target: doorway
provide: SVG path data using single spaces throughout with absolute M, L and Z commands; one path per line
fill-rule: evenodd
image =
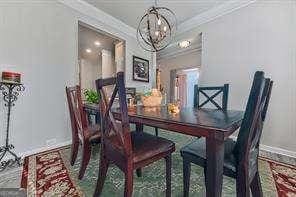
M 197 68 L 190 68 L 188 69 L 184 69 L 174 70 L 175 74 L 174 81 L 172 82 L 174 85 L 174 100 L 179 102 L 181 107 L 193 107 L 194 101 L 194 86 L 198 84 L 199 73 L 199 69 Z
M 96 91 L 95 81 L 99 78 L 105 78 L 114 77 L 118 71 L 125 71 L 125 41 L 110 34 L 100 30 L 79 21 L 78 26 L 78 66 L 79 84 L 83 92 L 87 90 Z

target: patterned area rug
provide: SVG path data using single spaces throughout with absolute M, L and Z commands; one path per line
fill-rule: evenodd
M 94 146 L 93 150 L 92 157 L 83 180 L 79 181 L 77 177 L 79 166 L 80 157 L 78 157 L 75 165 L 71 167 L 69 162 L 70 152 L 70 147 L 66 147 L 30 156 L 25 158 L 24 167 L 22 176 L 21 187 L 27 189 L 28 196 L 92 196 L 97 178 L 99 163 L 99 150 L 98 146 Z M 264 196 L 296 197 L 296 171 L 295 166 L 291 166 L 272 161 L 264 158 L 260 158 L 259 163 L 260 173 Z M 150 197 L 165 196 L 165 162 L 161 160 L 143 169 L 143 177 L 134 176 L 134 189 L 133 196 L 138 197 Z M 177 197 L 182 196 L 182 159 L 179 152 L 180 148 L 192 139 L 188 136 L 166 132 L 161 132 L 160 136 L 173 140 L 176 144 L 176 151 L 173 155 L 172 176 L 172 196 Z M 102 196 L 111 197 L 123 196 L 124 182 L 124 175 L 117 167 L 111 166 L 109 168 L 103 191 Z M 203 169 L 192 164 L 190 187 L 190 196 L 205 196 Z M 223 183 L 223 196 L 235 196 L 235 180 L 224 176 Z

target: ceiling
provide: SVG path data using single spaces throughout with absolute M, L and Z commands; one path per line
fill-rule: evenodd
M 120 20 L 133 28 L 137 28 L 138 23 L 145 12 L 148 8 L 154 5 L 154 0 L 84 0 L 94 6 Z M 207 11 L 224 3 L 231 0 L 158 0 L 157 2 L 158 6 L 164 6 L 172 10 L 176 15 L 178 23 L 179 24 L 195 16 Z
M 91 59 L 99 58 L 98 57 L 100 54 L 102 49 L 105 49 L 113 52 L 114 54 L 114 43 L 118 42 L 118 40 L 107 35 L 99 32 L 95 30 L 91 27 L 87 27 L 83 25 L 80 24 L 79 27 L 78 35 L 78 39 L 79 57 Z M 94 44 L 97 40 L 100 44 L 100 46 L 97 46 Z M 85 49 L 91 49 L 91 53 L 87 53 Z

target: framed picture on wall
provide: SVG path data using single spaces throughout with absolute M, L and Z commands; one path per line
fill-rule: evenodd
M 135 56 L 133 56 L 133 80 L 136 81 L 149 82 L 149 61 L 145 59 Z

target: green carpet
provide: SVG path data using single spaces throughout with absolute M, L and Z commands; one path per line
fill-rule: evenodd
M 133 196 L 138 197 L 152 197 L 165 196 L 165 163 L 163 159 L 144 168 L 143 169 L 142 177 L 138 177 L 134 173 L 134 179 Z M 182 159 L 179 151 L 181 147 L 191 141 L 193 138 L 185 135 L 169 132 L 160 131 L 159 135 L 175 142 L 176 144 L 176 149 L 172 159 L 173 162 L 172 167 L 172 196 L 177 197 L 181 197 L 183 190 Z M 77 176 L 79 169 L 79 165 L 80 157 L 78 157 L 75 165 L 70 167 L 70 173 L 74 180 L 77 181 L 78 185 L 85 195 L 86 196 L 92 196 L 98 175 L 99 161 L 99 149 L 97 145 L 93 147 L 92 157 L 83 180 L 77 180 Z M 124 186 L 124 174 L 115 166 L 111 166 L 108 171 L 102 195 L 104 197 L 112 197 L 123 196 Z M 205 196 L 204 177 L 203 170 L 204 169 L 193 164 L 191 169 L 190 192 L 190 196 Z M 269 197 L 276 196 L 276 188 L 273 181 L 272 175 L 266 161 L 260 160 L 260 175 L 261 177 L 264 195 Z M 235 196 L 235 180 L 224 176 L 223 183 L 223 196 Z M 65 157 L 69 158 L 70 150 L 68 147 L 64 152 Z M 152 131 L 153 129 L 147 127 L 147 129 Z

